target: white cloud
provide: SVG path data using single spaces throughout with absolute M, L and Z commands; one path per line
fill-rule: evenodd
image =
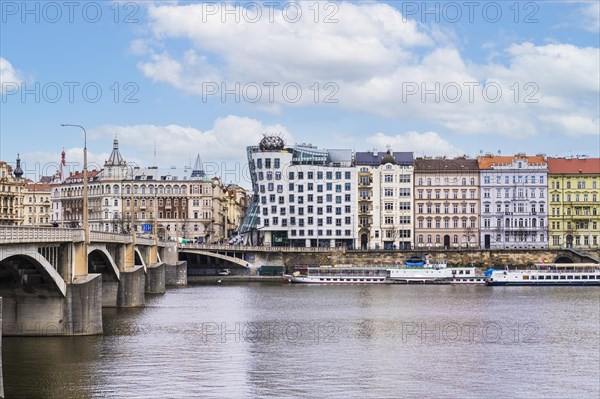
M 454 146 L 435 132 L 425 132 L 421 133 L 413 131 L 408 132 L 391 136 L 383 133 L 377 133 L 366 138 L 367 143 L 374 146 L 381 151 L 389 145 L 393 151 L 411 151 L 415 153 L 415 156 L 427 155 L 428 156 L 457 156 L 465 154 L 462 150 Z
M 175 166 L 179 168 L 194 163 L 197 153 L 201 158 L 208 173 L 213 172 L 220 175 L 229 171 L 240 172 L 246 168 L 247 162 L 245 147 L 252 145 L 257 145 L 262 138 L 264 133 L 281 135 L 285 142 L 289 144 L 295 143 L 293 137 L 286 127 L 278 124 L 272 125 L 265 124 L 258 120 L 234 115 L 229 115 L 222 118 L 217 118 L 210 129 L 203 131 L 193 127 L 173 124 L 164 126 L 150 125 L 139 125 L 123 126 L 107 125 L 91 129 L 87 137 L 96 142 L 102 141 L 102 145 L 111 148 L 113 137 L 118 137 L 120 151 L 123 157 L 128 163 L 133 161 L 142 166 L 151 166 L 155 144 L 156 142 L 156 166 L 163 167 Z
M 582 20 L 583 24 L 578 26 L 582 26 L 588 31 L 596 33 L 600 31 L 600 2 L 596 1 L 591 2 L 586 4 L 581 10 Z
M 0 94 L 4 93 L 6 89 L 11 91 L 19 89 L 18 88 L 23 81 L 23 80 L 20 76 L 19 72 L 15 69 L 9 61 L 2 57 L 0 57 Z
M 222 97 L 224 86 L 241 94 L 241 102 L 269 112 L 281 113 L 289 106 L 314 105 L 314 82 L 320 82 L 319 105 L 369 113 L 400 119 L 425 120 L 457 133 L 498 135 L 518 139 L 542 134 L 558 111 L 563 118 L 597 120 L 600 88 L 600 50 L 596 48 L 557 43 L 541 45 L 526 42 L 513 44 L 504 49 L 494 48 L 494 57 L 482 64 L 468 61 L 453 43 L 458 41 L 455 35 L 442 35 L 437 27 L 404 20 L 399 10 L 385 4 L 369 3 L 335 3 L 339 9 L 335 15 L 337 23 L 315 23 L 307 5 L 300 21 L 289 24 L 277 11 L 272 22 L 264 15 L 257 23 L 235 22 L 231 16 L 226 16 L 226 23 L 221 22 L 222 13 L 207 16 L 202 4 L 150 6 L 148 10 L 152 35 L 145 44 L 134 43 L 134 47 L 149 54 L 137 65 L 147 77 L 195 94 L 206 94 L 207 84 L 217 83 L 216 94 L 207 98 L 235 103 L 234 96 Z M 286 101 L 281 90 L 283 84 L 297 82 L 303 91 L 299 102 Z M 249 82 L 257 82 L 262 92 L 261 99 L 253 105 L 242 91 Z M 578 134 L 597 134 L 594 123 L 564 124 L 576 128 Z M 274 91 L 275 99 L 271 100 L 264 82 L 276 82 L 280 85 Z M 323 104 L 324 95 L 334 93 L 335 104 Z M 325 82 L 334 82 L 338 90 L 323 90 Z M 182 43 L 190 47 L 176 54 Z M 416 88 L 418 93 L 410 95 L 407 90 Z M 177 46 L 171 46 L 171 40 L 180 40 Z M 426 89 L 438 93 L 424 95 Z M 472 83 L 477 85 L 470 96 Z M 461 97 L 455 97 L 457 87 Z M 236 81 L 242 86 L 235 90 Z

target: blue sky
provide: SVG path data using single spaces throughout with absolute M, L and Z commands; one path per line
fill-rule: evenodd
M 530 2 L 281 2 L 271 7 L 267 3 L 181 2 L 82 2 L 69 6 L 62 2 L 1 2 L 0 46 L 1 80 L 0 160 L 13 161 L 19 152 L 29 177 L 50 172 L 64 147 L 72 169 L 80 168 L 83 135 L 75 128 L 60 128 L 60 123 L 81 124 L 87 128 L 90 162 L 101 165 L 111 151 L 113 137 L 118 136 L 125 159 L 148 166 L 153 163 L 156 142 L 156 163 L 162 167 L 187 165 L 198 153 L 213 170 L 244 170 L 245 146 L 257 143 L 263 132 L 282 134 L 289 143 L 310 142 L 323 148 L 384 149 L 389 144 L 395 151 L 414 151 L 418 155 L 478 155 L 480 151 L 507 154 L 518 152 L 600 156 L 600 130 L 599 1 Z M 227 180 L 240 180 L 230 172 Z M 230 91 L 222 99 L 223 88 Z

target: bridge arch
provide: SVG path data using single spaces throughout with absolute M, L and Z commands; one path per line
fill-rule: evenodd
M 7 263 L 12 259 L 20 259 L 25 260 L 38 271 L 44 280 L 51 281 L 53 286 L 60 292 L 64 298 L 66 295 L 66 283 L 55 268 L 40 254 L 37 252 L 28 250 L 15 255 L 16 254 L 0 254 L 0 265 Z M 25 275 L 22 268 L 21 275 L 21 282 Z
M 556 257 L 553 262 L 554 263 L 566 264 L 575 263 L 573 259 L 570 257 L 566 255 L 560 255 Z
M 234 257 L 213 252 L 200 250 L 180 250 L 180 253 L 189 253 L 193 254 L 202 255 L 215 258 L 228 261 L 235 264 L 242 266 L 245 268 L 253 268 L 254 264 L 251 263 L 246 260 Z
M 98 271 L 91 267 L 94 260 L 99 259 L 106 265 L 107 271 L 112 273 L 116 278 L 116 280 L 120 280 L 120 272 L 118 267 L 114 261 L 111 255 L 105 247 L 101 246 L 90 245 L 88 248 L 88 273 L 98 273 Z
M 135 265 L 137 265 L 139 260 L 140 264 L 143 266 L 145 273 L 147 270 L 147 266 L 142 255 L 141 251 L 136 246 L 134 256 Z

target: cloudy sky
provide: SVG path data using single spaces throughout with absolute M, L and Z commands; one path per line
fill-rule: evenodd
M 243 182 L 247 145 L 257 144 L 263 133 L 281 134 L 289 144 L 304 142 L 327 148 L 349 148 L 362 151 L 390 146 L 397 151 L 413 151 L 418 155 L 477 155 L 483 152 L 512 154 L 516 152 L 600 156 L 600 53 L 600 1 L 448 2 L 204 2 L 1 2 L 0 66 L 1 80 L 0 159 L 13 162 L 19 152 L 29 177 L 52 173 L 64 148 L 71 169 L 80 169 L 83 135 L 79 129 L 60 127 L 60 123 L 80 124 L 86 128 L 90 163 L 101 166 L 110 153 L 114 136 L 118 136 L 123 156 L 132 163 L 165 167 L 189 165 L 198 153 L 213 172 L 226 175 L 226 180 Z

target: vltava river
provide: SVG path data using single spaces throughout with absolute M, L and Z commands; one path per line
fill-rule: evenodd
M 529 398 L 598 398 L 600 394 L 600 289 L 593 287 L 506 287 L 421 285 L 320 286 L 251 283 L 234 285 L 198 285 L 169 290 L 165 295 L 148 297 L 146 308 L 104 310 L 104 336 L 68 338 L 3 338 L 3 354 L 6 398 L 251 398 L 255 397 L 358 398 L 411 397 L 479 398 L 486 397 Z

